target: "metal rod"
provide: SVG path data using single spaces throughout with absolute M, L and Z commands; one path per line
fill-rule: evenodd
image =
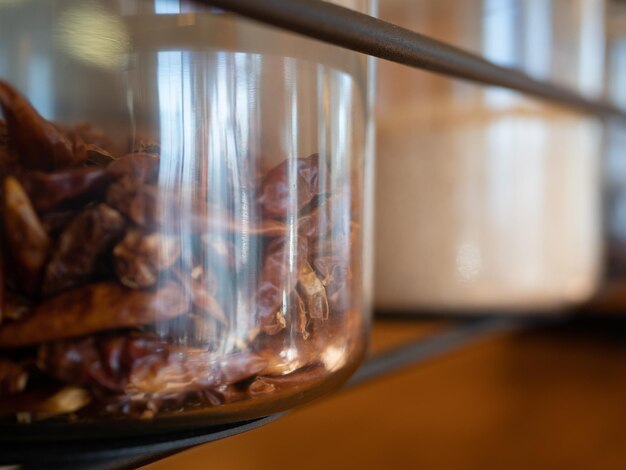
M 336 5 L 319 0 L 195 0 L 196 2 L 218 7 L 261 22 L 368 55 L 413 67 L 485 84 L 507 88 L 602 117 L 615 117 L 626 120 L 626 112 L 606 102 L 588 99 L 575 92 L 549 82 L 534 79 L 519 70 L 498 66 L 476 55 L 382 20 Z

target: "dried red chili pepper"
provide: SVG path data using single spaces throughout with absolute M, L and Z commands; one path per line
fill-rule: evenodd
M 298 274 L 306 261 L 308 248 L 306 239 L 301 237 L 294 240 L 293 247 L 286 238 L 273 240 L 267 247 L 262 269 L 259 275 L 256 304 L 261 327 L 264 332 L 271 335 L 280 332 L 286 325 L 286 314 L 283 310 L 283 297 L 290 296 L 296 285 Z
M 5 322 L 0 328 L 0 349 L 17 348 L 34 345 L 48 341 L 79 336 L 101 331 L 145 325 L 175 317 L 189 311 L 189 299 L 179 284 L 172 281 L 166 281 L 154 291 L 142 291 L 129 289 L 112 282 L 104 282 L 88 285 L 59 294 L 34 306 L 30 314 L 15 322 Z
M 309 325 L 309 315 L 307 311 L 307 306 L 304 299 L 297 291 L 293 291 L 291 297 L 291 303 L 290 316 L 292 324 L 296 325 L 296 330 L 305 340 L 309 338 L 308 323 Z
M 113 251 L 115 268 L 116 273 L 121 283 L 128 287 L 135 289 L 151 287 L 157 283 L 160 272 L 172 266 L 178 259 L 180 255 L 180 241 L 177 237 L 156 233 L 147 234 L 135 229 L 130 229 L 125 236 L 115 247 Z
M 167 345 L 158 340 L 154 335 L 133 333 L 126 335 L 118 335 L 92 336 L 70 340 L 55 341 L 41 345 L 38 351 L 38 367 L 56 378 L 65 382 L 77 385 L 95 386 L 114 391 L 123 391 L 128 384 L 130 370 L 135 362 L 151 355 L 166 354 Z
M 2 253 L 0 250 L 0 322 L 1 324 L 6 314 L 5 312 L 6 308 L 6 300 L 4 272 L 4 265 Z
M 319 279 L 325 287 L 326 295 L 330 310 L 337 313 L 344 311 L 349 306 L 350 294 L 347 290 L 350 286 L 351 272 L 345 255 L 341 256 L 332 253 L 330 254 L 322 252 L 313 257 L 313 265 Z
M 220 377 L 218 384 L 234 384 L 254 376 L 258 374 L 267 367 L 267 361 L 254 353 L 246 352 L 235 352 L 235 353 L 224 355 L 220 354 L 216 356 L 216 363 L 218 364 Z
M 4 312 L 6 308 L 6 301 L 4 300 L 6 295 L 4 291 L 5 290 L 4 285 L 4 275 L 3 268 L 4 270 L 4 265 L 2 261 L 2 253 L 0 250 L 0 324 L 4 318 L 5 314 Z
M 137 153 L 160 154 L 161 152 L 160 142 L 154 139 L 143 136 L 137 138 L 132 146 L 133 152 Z
M 64 210 L 66 211 L 43 213 L 40 215 L 40 219 L 45 231 L 52 239 L 56 239 L 67 226 L 77 215 L 76 210 Z
M 118 177 L 122 177 L 126 176 L 131 178 L 135 183 L 146 183 L 151 184 L 157 182 L 160 162 L 159 156 L 151 153 L 130 153 L 118 159 L 109 165 L 107 169 L 110 173 Z
M 329 311 L 328 300 L 326 296 L 326 290 L 322 282 L 308 262 L 304 262 L 302 266 L 298 278 L 298 291 L 303 299 L 306 306 L 305 310 L 310 318 L 317 320 L 328 320 Z
M 113 155 L 104 149 L 94 144 L 85 144 L 86 154 L 86 163 L 94 166 L 101 167 L 105 167 L 109 165 L 117 160 Z
M 339 226 L 342 222 L 346 222 L 345 218 L 348 214 L 344 211 L 348 210 L 349 198 L 349 193 L 344 190 L 334 194 L 319 196 L 310 209 L 306 212 L 309 208 L 305 208 L 298 219 L 298 234 L 302 236 L 306 236 L 311 242 L 315 242 L 318 238 L 328 237 L 332 238 L 331 231 Z
M 8 140 L 8 131 L 6 121 L 0 119 L 0 177 L 15 172 L 17 165 L 17 158 L 14 152 L 10 151 Z
M 32 172 L 19 174 L 19 180 L 28 194 L 33 205 L 37 212 L 42 213 L 80 207 L 91 201 L 103 199 L 107 188 L 115 180 L 115 176 L 103 169 L 95 168 L 79 168 L 59 171 L 54 173 Z
M 263 396 L 273 392 L 276 390 L 276 386 L 266 381 L 262 378 L 257 378 L 250 384 L 247 391 L 250 396 L 253 397 Z
M 127 176 L 112 184 L 107 193 L 106 202 L 112 207 L 116 209 L 125 215 L 136 224 L 142 227 L 149 228 L 154 228 L 157 224 L 157 217 L 159 210 L 159 197 L 158 188 L 152 186 L 139 183 Z
M 85 122 L 80 122 L 69 125 L 57 122 L 53 122 L 53 124 L 58 130 L 71 139 L 78 137 L 84 142 L 88 152 L 91 145 L 92 146 L 107 152 L 111 152 L 114 146 L 108 135 L 101 129 L 94 127 L 89 123 Z
M 71 413 L 81 409 L 88 405 L 92 399 L 91 395 L 85 390 L 81 388 L 72 386 L 60 387 L 56 386 L 50 387 L 28 390 L 22 393 L 6 396 L 0 400 L 0 415 L 5 415 L 18 413 L 18 417 L 27 422 L 34 418 L 44 418 Z M 19 416 L 19 413 L 27 413 L 27 416 Z
M 46 268 L 42 284 L 42 293 L 48 295 L 89 282 L 95 273 L 98 261 L 112 249 L 114 243 L 123 235 L 125 227 L 125 221 L 121 214 L 106 204 L 99 204 L 85 209 L 68 224 L 60 235 L 56 247 Z
M 28 197 L 20 183 L 14 177 L 6 177 L 4 181 L 4 220 L 3 227 L 5 244 L 7 252 L 15 263 L 15 269 L 20 287 L 26 293 L 33 294 L 38 291 L 42 273 L 47 259 L 50 245 L 50 240 L 43 228 L 32 206 Z
M 328 371 L 323 365 L 318 363 L 299 368 L 297 371 L 289 374 L 274 376 L 267 376 L 263 375 L 258 378 L 266 384 L 273 386 L 276 391 L 287 390 L 294 391 L 312 388 L 318 383 L 328 378 Z
M 272 218 L 283 218 L 293 213 L 298 212 L 312 201 L 319 192 L 319 157 L 317 153 L 306 158 L 296 159 L 287 159 L 269 171 L 263 179 L 260 190 L 259 202 L 264 216 Z M 292 165 L 296 165 L 295 174 L 295 181 L 291 180 L 289 171 Z M 292 201 L 294 193 L 296 189 L 296 200 Z
M 329 303 L 332 311 L 342 311 L 349 303 L 349 289 L 352 277 L 351 266 L 353 260 L 358 258 L 360 226 L 351 223 L 348 233 L 335 233 L 330 237 L 316 241 L 311 256 L 311 263 L 319 278 L 325 287 Z
M 198 406 L 216 406 L 222 404 L 222 400 L 210 390 L 195 391 L 147 393 L 126 391 L 125 393 L 112 396 L 108 394 L 99 398 L 98 406 L 105 415 L 121 415 L 139 419 L 150 419 L 159 413 L 171 411 L 180 411 L 185 405 Z
M 26 386 L 28 375 L 24 367 L 6 358 L 0 358 L 0 396 L 8 395 L 21 392 Z
M 280 221 L 269 219 L 242 222 L 236 220 L 223 209 L 212 204 L 198 203 L 191 207 L 182 201 L 180 193 L 167 192 L 163 189 L 153 185 L 141 184 L 129 177 L 124 177 L 111 185 L 107 193 L 106 202 L 124 214 L 137 225 L 151 229 L 157 229 L 164 233 L 178 233 L 183 230 L 198 234 L 220 232 L 242 233 L 258 236 L 264 236 L 277 237 L 287 235 L 287 225 Z
M 299 369 L 322 361 L 324 352 L 332 339 L 336 338 L 336 332 L 343 322 L 342 316 L 333 315 L 327 322 L 336 319 L 335 324 L 331 326 L 327 323 L 311 321 L 305 309 L 301 311 L 306 314 L 301 317 L 306 329 L 302 331 L 301 326 L 297 326 L 298 334 L 294 334 L 293 330 L 286 328 L 274 335 L 262 335 L 257 338 L 252 346 L 255 353 L 265 359 L 269 365 L 259 376 L 280 376 L 293 373 Z M 295 316 L 299 312 L 294 301 L 291 314 Z M 298 319 L 292 317 L 292 324 L 297 325 Z M 289 355 L 283 354 L 287 350 L 291 351 Z
M 32 303 L 22 296 L 9 290 L 5 289 L 2 296 L 2 318 L 8 320 L 17 320 L 21 318 L 31 310 Z
M 19 156 L 19 163 L 27 169 L 34 170 L 50 171 L 79 165 L 83 163 L 86 153 L 82 140 L 77 135 L 71 140 L 61 132 L 51 123 L 41 117 L 28 101 L 6 82 L 0 80 L 0 105 L 7 123 L 9 138 L 9 145 Z
M 148 393 L 175 393 L 208 389 L 223 384 L 232 384 L 256 375 L 266 367 L 266 361 L 251 353 L 236 353 L 225 356 L 200 349 L 186 348 L 166 343 L 151 334 L 125 334 L 56 342 L 41 346 L 38 361 L 40 367 L 55 377 L 68 383 L 101 387 L 109 390 Z
M 182 285 L 186 287 L 188 293 L 192 300 L 193 305 L 199 309 L 199 313 L 208 314 L 210 317 L 224 325 L 228 325 L 228 318 L 215 296 L 217 289 L 217 281 L 214 272 L 196 265 L 189 274 L 179 269 L 174 269 L 173 272 Z
M 248 398 L 248 395 L 244 387 L 240 387 L 236 385 L 221 385 L 211 389 L 211 393 L 217 400 L 219 405 L 237 402 Z

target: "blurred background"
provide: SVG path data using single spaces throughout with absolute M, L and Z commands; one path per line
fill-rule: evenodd
M 622 368 L 626 357 L 626 325 L 619 315 L 626 307 L 626 192 L 625 123 L 605 120 L 529 98 L 508 90 L 484 87 L 378 60 L 377 119 L 375 294 L 376 318 L 370 354 L 441 334 L 458 324 L 488 315 L 533 317 L 535 326 L 488 336 L 471 344 L 296 410 L 260 430 L 200 447 L 151 465 L 150 469 L 223 467 L 233 469 L 270 468 L 592 468 L 626 468 L 626 453 L 623 449 L 626 381 Z M 473 52 L 501 65 L 521 69 L 535 78 L 556 82 L 589 98 L 606 100 L 626 109 L 626 1 L 611 0 L 379 0 L 379 17 Z

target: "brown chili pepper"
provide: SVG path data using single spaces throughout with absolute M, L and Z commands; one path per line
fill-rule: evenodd
M 349 194 L 344 190 L 336 194 L 319 196 L 310 208 L 305 208 L 298 219 L 298 234 L 306 237 L 313 242 L 318 239 L 324 237 L 328 237 L 330 232 L 343 222 L 349 210 Z
M 170 392 L 152 393 L 134 392 L 126 391 L 125 393 L 112 396 L 108 394 L 99 400 L 98 406 L 105 415 L 120 415 L 130 417 L 137 419 L 151 419 L 159 413 L 164 413 L 170 411 L 180 411 L 185 405 L 202 406 L 216 406 L 222 404 L 221 399 L 213 394 L 211 390 L 199 390 L 201 391 L 183 392 Z
M 266 385 L 270 385 L 274 387 L 276 391 L 288 390 L 292 393 L 298 390 L 303 390 L 313 388 L 316 384 L 328 378 L 328 371 L 323 365 L 318 363 L 309 365 L 289 374 L 274 376 L 260 376 L 258 380 L 262 380 Z
M 218 354 L 216 360 L 219 365 L 220 377 L 219 384 L 234 384 L 254 376 L 266 368 L 267 361 L 255 354 L 248 352 L 238 352 L 226 355 Z
M 200 349 L 186 348 L 166 343 L 153 335 L 145 334 L 126 334 L 56 342 L 40 346 L 38 365 L 53 376 L 68 383 L 95 386 L 114 391 L 127 391 L 131 393 L 175 393 L 208 389 L 223 384 L 232 384 L 256 375 L 268 366 L 266 361 L 252 353 L 236 353 L 225 356 Z
M 146 234 L 138 230 L 132 229 L 127 232 L 125 236 L 115 247 L 113 251 L 115 268 L 116 273 L 121 283 L 130 288 L 137 289 L 150 287 L 156 284 L 159 278 L 159 272 L 171 267 L 180 257 L 180 239 L 158 233 Z
M 315 268 L 315 271 L 324 286 L 328 286 L 338 282 L 345 280 L 346 262 L 340 257 L 331 253 L 330 255 L 322 251 L 313 256 L 313 264 Z
M 144 136 L 139 136 L 141 137 L 137 138 L 132 146 L 132 151 L 135 153 L 146 153 L 159 155 L 161 152 L 160 142 L 154 139 L 151 139 Z
M 75 210 L 64 210 L 66 211 L 43 213 L 39 216 L 43 227 L 46 232 L 52 239 L 56 239 L 71 222 L 76 218 L 77 214 Z
M 268 367 L 259 375 L 264 376 L 284 375 L 292 373 L 303 367 L 320 362 L 324 351 L 336 333 L 337 329 L 330 329 L 327 324 L 323 326 L 319 323 L 310 322 L 305 316 L 306 328 L 305 334 L 298 328 L 298 335 L 286 328 L 274 335 L 263 335 L 258 337 L 252 346 L 255 353 L 267 361 Z M 290 355 L 282 354 L 285 350 L 291 351 Z
M 221 385 L 212 389 L 211 392 L 218 400 L 219 405 L 237 402 L 248 398 L 245 387 L 240 387 L 236 385 Z
M 107 169 L 110 173 L 118 177 L 122 177 L 126 176 L 131 178 L 134 182 L 151 184 L 157 182 L 159 170 L 160 160 L 157 155 L 149 153 L 130 153 L 118 159 L 109 165 Z
M 61 233 L 56 247 L 46 268 L 42 284 L 42 293 L 48 295 L 89 282 L 94 276 L 97 264 L 105 254 L 109 253 L 114 244 L 123 234 L 125 227 L 125 221 L 121 214 L 106 204 L 99 204 L 87 208 L 70 222 Z
M 113 155 L 104 149 L 94 144 L 85 144 L 86 154 L 86 163 L 98 167 L 105 167 L 109 165 L 117 160 Z
M 247 391 L 250 397 L 254 397 L 263 396 L 274 392 L 276 389 L 275 385 L 270 383 L 262 378 L 257 378 L 250 384 Z
M 201 311 L 196 313 L 206 314 L 224 325 L 229 325 L 229 320 L 215 296 L 217 289 L 217 281 L 214 273 L 207 269 L 198 266 L 193 268 L 189 275 L 180 269 L 173 269 L 172 271 L 176 276 L 179 281 L 187 290 L 194 306 Z
M 127 335 L 106 335 L 101 337 L 93 336 L 69 340 L 52 342 L 41 345 L 38 351 L 38 365 L 41 370 L 49 373 L 57 379 L 73 384 L 95 386 L 114 391 L 123 391 L 127 385 L 129 373 L 135 362 L 151 355 L 164 354 L 166 346 L 153 335 L 147 334 L 132 333 Z
M 42 418 L 71 413 L 81 409 L 88 405 L 93 397 L 85 390 L 79 387 L 67 386 L 60 388 L 58 387 L 29 390 L 22 393 L 8 396 L 0 400 L 0 415 L 5 415 L 19 413 L 29 413 L 27 417 L 21 417 L 23 421 L 30 421 L 31 417 L 30 414 L 34 414 L 36 418 Z
M 147 360 L 134 365 L 129 378 L 129 389 L 146 393 L 170 392 L 209 389 L 218 385 L 235 383 L 255 375 L 266 368 L 267 364 L 265 360 L 251 353 L 238 353 L 227 355 L 211 353 L 201 350 L 174 350 L 168 356 L 157 361 Z
M 5 358 L 0 358 L 0 396 L 8 395 L 18 393 L 24 390 L 28 379 L 28 375 L 25 369 L 20 365 Z
M 329 311 L 328 300 L 326 296 L 326 290 L 322 282 L 308 262 L 306 262 L 302 265 L 298 279 L 298 291 L 304 300 L 306 307 L 306 311 L 309 317 L 316 320 L 328 320 Z
M 24 167 L 31 170 L 51 171 L 80 165 L 85 160 L 86 152 L 82 140 L 77 136 L 73 139 L 69 139 L 52 124 L 41 117 L 28 101 L 6 82 L 0 80 L 0 105 L 7 123 L 10 145 L 19 156 L 19 163 Z
M 347 282 L 351 275 L 350 269 L 351 261 L 357 255 L 353 255 L 354 250 L 358 251 L 360 227 L 355 224 L 350 224 L 349 231 L 341 233 L 333 233 L 333 236 L 320 239 L 314 242 L 310 257 L 311 263 L 323 285 L 327 287 L 327 294 L 329 296 L 344 286 Z
M 153 228 L 157 226 L 157 217 L 159 209 L 158 203 L 159 199 L 158 188 L 140 183 L 127 176 L 112 184 L 107 193 L 106 202 L 111 206 L 127 216 L 131 221 L 140 226 L 146 228 Z
M 16 293 L 10 291 L 5 288 L 2 298 L 2 318 L 8 320 L 17 320 L 21 318 L 30 311 L 32 304 L 24 297 Z
M 8 131 L 6 121 L 0 119 L 0 177 L 12 173 L 16 171 L 17 165 L 17 158 L 14 152 L 10 151 L 8 140 Z
M 309 325 L 309 315 L 307 311 L 307 305 L 301 295 L 300 295 L 297 290 L 292 292 L 291 303 L 290 317 L 296 326 L 296 330 L 305 340 L 309 338 L 308 323 Z
M 79 168 L 59 171 L 53 173 L 33 172 L 23 173 L 18 177 L 29 196 L 34 207 L 39 213 L 43 213 L 79 207 L 91 201 L 103 199 L 107 188 L 114 181 L 115 176 L 103 169 L 97 168 Z
M 35 306 L 29 315 L 18 321 L 3 324 L 0 328 L 0 348 L 17 348 L 34 345 L 44 342 L 89 334 L 95 332 L 150 324 L 178 316 L 189 311 L 189 300 L 180 285 L 172 281 L 166 281 L 154 291 L 131 290 L 111 282 L 105 282 L 87 285 L 76 289 L 64 292 Z
M 350 295 L 349 288 L 352 275 L 348 261 L 348 255 L 344 253 L 340 255 L 335 252 L 325 252 L 321 249 L 313 258 L 313 265 L 319 279 L 325 287 L 327 299 L 330 310 L 336 313 L 344 311 L 350 304 Z
M 276 218 L 283 218 L 294 212 L 298 212 L 312 201 L 319 192 L 319 157 L 317 153 L 308 157 L 295 160 L 287 159 L 269 171 L 265 176 L 262 182 L 258 201 L 265 217 Z M 295 181 L 291 181 L 289 172 L 291 164 L 296 166 Z M 294 188 L 297 192 L 295 206 L 293 200 Z
M 266 333 L 271 335 L 280 332 L 286 325 L 286 313 L 283 309 L 283 296 L 289 297 L 296 287 L 298 274 L 307 258 L 307 242 L 305 238 L 297 238 L 292 248 L 286 238 L 273 240 L 267 247 L 266 254 L 259 277 L 256 302 L 257 312 L 262 330 Z
M 5 299 L 6 299 L 5 285 L 4 266 L 3 257 L 0 249 L 0 322 L 1 324 L 6 314 L 5 312 L 7 303 Z
M 137 225 L 149 229 L 157 229 L 163 233 L 180 233 L 181 229 L 187 231 L 198 234 L 221 232 L 247 233 L 251 235 L 274 237 L 284 236 L 287 232 L 287 225 L 280 221 L 269 219 L 241 222 L 236 220 L 219 206 L 203 203 L 191 208 L 182 203 L 180 194 L 168 192 L 155 186 L 140 183 L 129 177 L 124 177 L 109 186 L 106 199 L 107 203 L 124 214 Z
M 89 123 L 85 122 L 80 122 L 69 125 L 57 122 L 53 122 L 53 124 L 58 130 L 71 139 L 78 137 L 85 143 L 86 150 L 89 151 L 90 146 L 100 149 L 107 152 L 111 152 L 114 147 L 111 140 L 107 134 L 101 129 L 94 127 Z
M 50 245 L 50 240 L 43 228 L 23 188 L 14 177 L 6 177 L 4 181 L 4 221 L 3 228 L 5 245 L 9 255 L 14 260 L 16 273 L 22 290 L 27 293 L 33 294 L 37 292 L 42 273 L 47 259 Z

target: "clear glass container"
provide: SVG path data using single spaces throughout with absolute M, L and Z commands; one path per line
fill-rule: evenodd
M 375 303 L 380 309 L 409 312 L 418 310 L 466 312 L 493 311 L 553 312 L 584 301 L 593 294 L 602 271 L 602 229 L 600 183 L 600 162 L 602 150 L 602 122 L 592 117 L 528 98 L 508 90 L 471 84 L 430 73 L 406 70 L 395 64 L 379 63 L 376 208 Z M 603 0 L 414 0 L 389 0 L 380 4 L 380 17 L 478 54 L 501 65 L 518 68 L 539 79 L 550 80 L 594 98 L 600 96 L 603 88 L 604 6 Z
M 56 426 L 81 438 L 91 428 L 121 433 L 236 421 L 284 410 L 339 386 L 356 368 L 363 356 L 369 324 L 369 283 L 362 268 L 369 263 L 367 188 L 371 158 L 371 60 L 355 53 L 264 26 L 187 1 L 27 0 L 0 2 L 0 168 L 2 179 L 2 316 L 0 327 L 0 425 L 8 437 L 18 423 L 29 432 Z M 369 0 L 344 2 L 364 12 L 370 12 Z M 125 426 L 105 426 L 121 419 Z

